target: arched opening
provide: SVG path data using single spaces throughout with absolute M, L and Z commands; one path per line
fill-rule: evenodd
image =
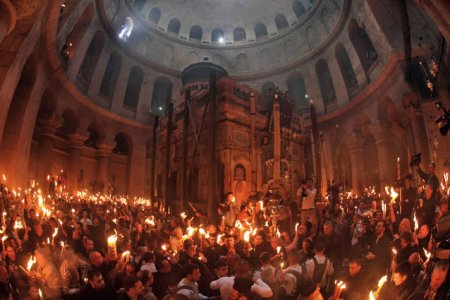
M 238 27 L 234 29 L 233 34 L 233 40 L 234 42 L 238 42 L 245 41 L 246 39 L 246 33 L 245 29 L 241 27 Z
M 116 52 L 114 52 L 110 55 L 107 66 L 105 70 L 100 88 L 100 95 L 108 100 L 112 100 L 113 95 L 118 78 L 120 73 L 122 62 L 122 58 L 120 54 Z
M 148 18 L 153 24 L 157 25 L 160 19 L 161 15 L 161 10 L 158 8 L 156 7 L 152 9 L 148 17 Z
M 74 27 L 70 34 L 67 36 L 66 41 L 61 50 L 60 54 L 66 70 L 70 61 L 75 55 L 81 41 L 93 18 L 94 12 L 94 6 L 91 2 L 85 9 L 77 23 Z
M 112 152 L 119 155 L 123 155 L 127 156 L 130 155 L 131 151 L 131 147 L 130 138 L 129 136 L 123 133 L 120 133 L 116 135 L 115 139 L 116 145 Z
M 87 130 L 89 134 L 89 135 L 85 142 L 84 143 L 85 146 L 92 148 L 98 148 L 98 146 L 104 138 L 105 136 L 105 132 L 103 128 L 97 123 L 92 123 L 88 128 Z
M 275 18 L 275 23 L 277 27 L 278 30 L 280 30 L 288 27 L 289 25 L 289 24 L 285 15 L 281 14 L 277 14 Z
M 223 30 L 219 28 L 214 28 L 211 34 L 211 40 L 212 42 L 216 42 L 223 43 L 224 39 L 224 34 Z
M 64 112 L 62 116 L 63 118 L 63 123 L 61 127 L 57 130 L 56 134 L 61 137 L 65 139 L 68 139 L 68 135 L 74 133 L 79 126 L 79 119 L 77 115 L 73 110 L 68 108 Z
M 177 19 L 171 19 L 168 25 L 167 30 L 169 32 L 178 35 L 180 30 L 181 24 L 179 20 Z
M 357 79 L 352 65 L 349 57 L 344 47 L 341 43 L 337 43 L 335 50 L 335 55 L 342 75 L 349 95 L 352 95 L 355 91 L 357 89 L 358 85 Z
M 143 79 L 144 78 L 144 74 L 141 68 L 134 66 L 131 70 L 127 85 L 126 91 L 123 104 L 124 108 L 126 108 L 136 111 L 138 103 Z
M 190 29 L 189 38 L 191 40 L 198 41 L 199 43 L 202 39 L 202 28 L 200 26 L 196 25 Z
M 302 3 L 299 1 L 294 1 L 292 5 L 292 9 L 293 9 L 297 17 L 298 18 L 299 18 L 304 14 L 306 13 L 306 10 Z
M 80 88 L 86 93 L 88 89 L 98 61 L 104 45 L 104 35 L 102 31 L 97 31 L 93 37 L 84 57 L 83 61 L 80 67 L 77 78 L 81 84 Z
M 268 33 L 266 25 L 262 23 L 257 23 L 254 28 L 256 40 L 257 40 L 269 37 L 268 36 Z
M 165 116 L 168 106 L 171 101 L 172 91 L 172 83 L 169 78 L 162 77 L 158 77 L 155 81 L 153 85 L 153 90 L 151 102 L 151 111 L 153 115 L 161 116 Z
M 336 95 L 334 86 L 330 71 L 329 70 L 328 64 L 324 59 L 320 59 L 316 64 L 315 71 L 316 69 L 316 75 L 318 79 L 321 94 L 325 109 L 330 104 L 336 101 Z
M 308 102 L 306 97 L 307 93 L 304 78 L 300 73 L 294 73 L 289 76 L 287 80 L 287 84 L 289 92 L 292 97 L 294 101 L 294 107 L 295 111 L 300 113 L 308 110 Z
M 112 151 L 113 155 L 111 161 L 112 179 L 112 183 L 119 193 L 128 193 L 130 186 L 130 161 L 133 150 L 133 146 L 132 139 L 129 134 L 121 132 L 115 136 L 115 147 Z
M 376 60 L 378 55 L 367 33 L 363 28 L 359 27 L 355 19 L 349 20 L 348 30 L 350 39 L 357 53 L 361 63 L 365 72 L 367 72 Z

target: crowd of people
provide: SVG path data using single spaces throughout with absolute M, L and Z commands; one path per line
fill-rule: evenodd
M 434 173 L 434 165 L 430 165 L 428 173 L 418 169 L 421 180 L 414 180 L 411 175 L 404 177 L 400 185 L 379 193 L 370 188 L 362 196 L 343 192 L 337 183 L 332 185 L 324 205 L 318 206 L 313 179 L 307 179 L 297 192 L 297 198 L 272 201 L 270 197 L 238 203 L 231 193 L 218 206 L 218 221 L 206 218 L 193 204 L 184 212 L 172 212 L 157 201 L 111 196 L 94 195 L 84 192 L 69 196 L 60 185 L 59 190 L 52 186 L 50 197 L 43 196 L 34 181 L 27 189 L 13 190 L 5 182 L 0 186 L 1 228 L 0 299 L 146 299 L 150 300 L 171 299 L 189 300 L 200 299 L 350 299 L 427 299 L 431 300 L 450 299 L 448 208 L 449 185 L 447 177 L 442 184 Z

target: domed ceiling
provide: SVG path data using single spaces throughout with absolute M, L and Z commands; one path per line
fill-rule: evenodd
M 285 0 L 281 1 L 267 0 L 150 0 L 136 0 L 129 2 L 130 8 L 142 17 L 147 23 L 171 35 L 193 42 L 199 42 L 204 44 L 233 45 L 262 40 L 287 33 L 306 20 L 320 0 Z

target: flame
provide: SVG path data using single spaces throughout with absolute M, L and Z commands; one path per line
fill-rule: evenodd
M 154 217 L 152 215 L 152 217 L 145 219 L 145 223 L 150 225 L 153 226 L 155 225 Z
M 369 296 L 369 300 L 375 300 L 375 297 L 373 292 L 371 291 L 370 290 Z
M 414 231 L 416 231 L 419 227 L 418 222 L 416 217 L 416 213 L 414 213 L 414 219 L 413 217 L 414 225 Z
M 281 248 L 279 245 L 277 248 L 277 254 L 279 254 L 281 250 Z
M 202 235 L 206 235 L 206 233 L 204 229 L 203 228 L 199 228 L 198 232 Z
M 41 289 L 38 289 L 40 299 L 43 299 L 43 295 Z
M 115 244 L 118 238 L 117 233 L 116 231 L 115 234 L 108 237 L 107 240 L 108 245 L 113 244 Z
M 217 237 L 217 243 L 219 244 L 221 240 L 222 236 L 222 234 L 218 234 Z
M 17 220 L 16 220 L 14 224 L 14 229 L 22 229 L 23 227 L 22 222 Z
M 53 234 L 52 235 L 53 239 L 57 236 L 58 232 L 58 228 L 55 228 L 55 230 Z
M 431 257 L 431 252 L 428 252 L 427 249 L 423 248 L 423 250 L 425 254 L 426 258 L 427 256 L 427 262 Z
M 243 228 L 243 226 L 239 220 L 238 219 L 235 223 L 235 227 L 241 229 Z
M 1 239 L 2 243 L 6 242 L 4 241 L 9 237 L 5 235 L 5 237 L 4 235 Z
M 394 189 L 395 188 L 391 187 L 391 192 L 390 194 L 391 198 L 391 202 L 395 202 L 393 201 L 397 198 L 398 194 Z
M 205 238 L 208 239 L 210 238 L 210 234 L 208 231 L 205 235 Z
M 379 289 L 386 283 L 387 279 L 387 275 L 386 275 L 382 277 L 381 277 L 378 282 L 378 287 Z
M 181 216 L 183 220 L 187 217 L 185 212 L 183 212 L 179 215 Z
M 394 248 L 392 248 L 392 251 L 393 255 L 397 255 L 397 250 Z
M 263 202 L 264 201 L 259 201 L 260 210 L 263 210 L 264 209 Z
M 296 233 L 298 231 L 299 223 L 296 223 L 295 228 Z
M 30 255 L 30 258 L 27 264 L 27 270 L 30 271 L 33 266 L 36 262 L 36 258 L 32 255 L 31 257 Z
M 244 241 L 248 243 L 250 241 L 250 237 L 251 231 L 245 231 L 244 234 Z
M 163 244 L 161 247 L 161 248 L 163 251 L 167 251 L 167 247 L 166 244 Z
M 187 230 L 187 234 L 189 237 L 193 237 L 192 236 L 194 233 L 196 229 L 197 228 L 189 227 L 185 230 Z
M 284 263 L 283 261 L 280 265 L 281 271 L 283 269 L 285 264 Z

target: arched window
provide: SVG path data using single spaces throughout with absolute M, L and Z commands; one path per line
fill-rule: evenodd
M 199 26 L 195 25 L 190 29 L 189 38 L 192 40 L 201 41 L 202 39 L 202 28 Z
M 320 59 L 316 64 L 316 75 L 318 79 L 322 98 L 325 107 L 332 102 L 336 101 L 336 95 L 335 90 L 332 78 L 329 70 L 328 63 L 324 59 Z
M 348 30 L 350 39 L 357 53 L 364 70 L 367 72 L 376 60 L 378 56 L 376 51 L 368 35 L 364 29 L 359 27 L 355 19 L 349 20 Z
M 279 30 L 280 30 L 289 26 L 289 24 L 284 14 L 278 14 L 275 18 L 275 22 L 278 29 Z
M 133 6 L 134 9 L 138 11 L 141 11 L 143 8 L 145 4 L 146 0 L 135 0 Z
M 161 12 L 159 8 L 156 7 L 152 9 L 148 17 L 149 20 L 156 25 L 157 25 L 159 21 L 161 16 Z
M 266 38 L 268 37 L 268 33 L 266 25 L 262 23 L 257 23 L 254 28 L 255 32 L 255 36 L 257 40 L 259 39 Z
M 302 3 L 299 1 L 294 1 L 292 7 L 297 17 L 298 18 L 299 18 L 304 14 L 306 13 L 306 10 Z
M 236 42 L 245 41 L 246 39 L 246 33 L 245 29 L 241 27 L 238 27 L 234 29 L 233 34 L 233 40 Z
M 335 55 L 342 75 L 349 95 L 357 88 L 358 84 L 355 73 L 348 55 L 344 47 L 340 42 L 336 46 L 335 51 Z
M 177 19 L 171 19 L 168 25 L 167 30 L 167 31 L 178 35 L 180 30 L 181 25 L 179 20 Z
M 131 34 L 133 30 L 134 24 L 133 20 L 129 17 L 126 17 L 124 23 L 121 27 L 118 36 L 119 38 L 126 42 L 131 35 Z
M 214 42 L 218 42 L 223 43 L 224 39 L 224 33 L 222 29 L 218 28 L 217 28 L 213 30 L 211 34 L 211 41 Z
M 117 52 L 113 52 L 110 56 L 107 66 L 104 73 L 100 89 L 100 95 L 108 99 L 108 100 L 112 100 L 113 95 L 117 81 L 119 76 L 122 63 L 122 57 Z
M 304 78 L 301 74 L 297 73 L 295 73 L 288 77 L 287 81 L 287 85 L 289 92 L 292 97 L 294 101 L 294 110 L 299 111 L 308 107 L 308 102 L 306 97 L 307 93 Z
M 86 92 L 89 86 L 94 72 L 101 53 L 103 49 L 104 41 L 104 35 L 102 31 L 97 31 L 93 37 L 84 57 L 83 61 L 80 67 L 78 74 L 78 78 L 86 89 Z
M 153 90 L 151 104 L 151 110 L 153 115 L 164 116 L 166 112 L 169 102 L 170 104 L 172 93 L 172 83 L 169 79 L 164 77 L 161 77 L 156 79 L 153 85 Z
M 131 70 L 127 85 L 126 91 L 123 104 L 124 107 L 129 109 L 136 110 L 137 108 L 138 103 L 141 89 L 142 81 L 143 83 L 144 74 L 141 68 L 134 66 Z

